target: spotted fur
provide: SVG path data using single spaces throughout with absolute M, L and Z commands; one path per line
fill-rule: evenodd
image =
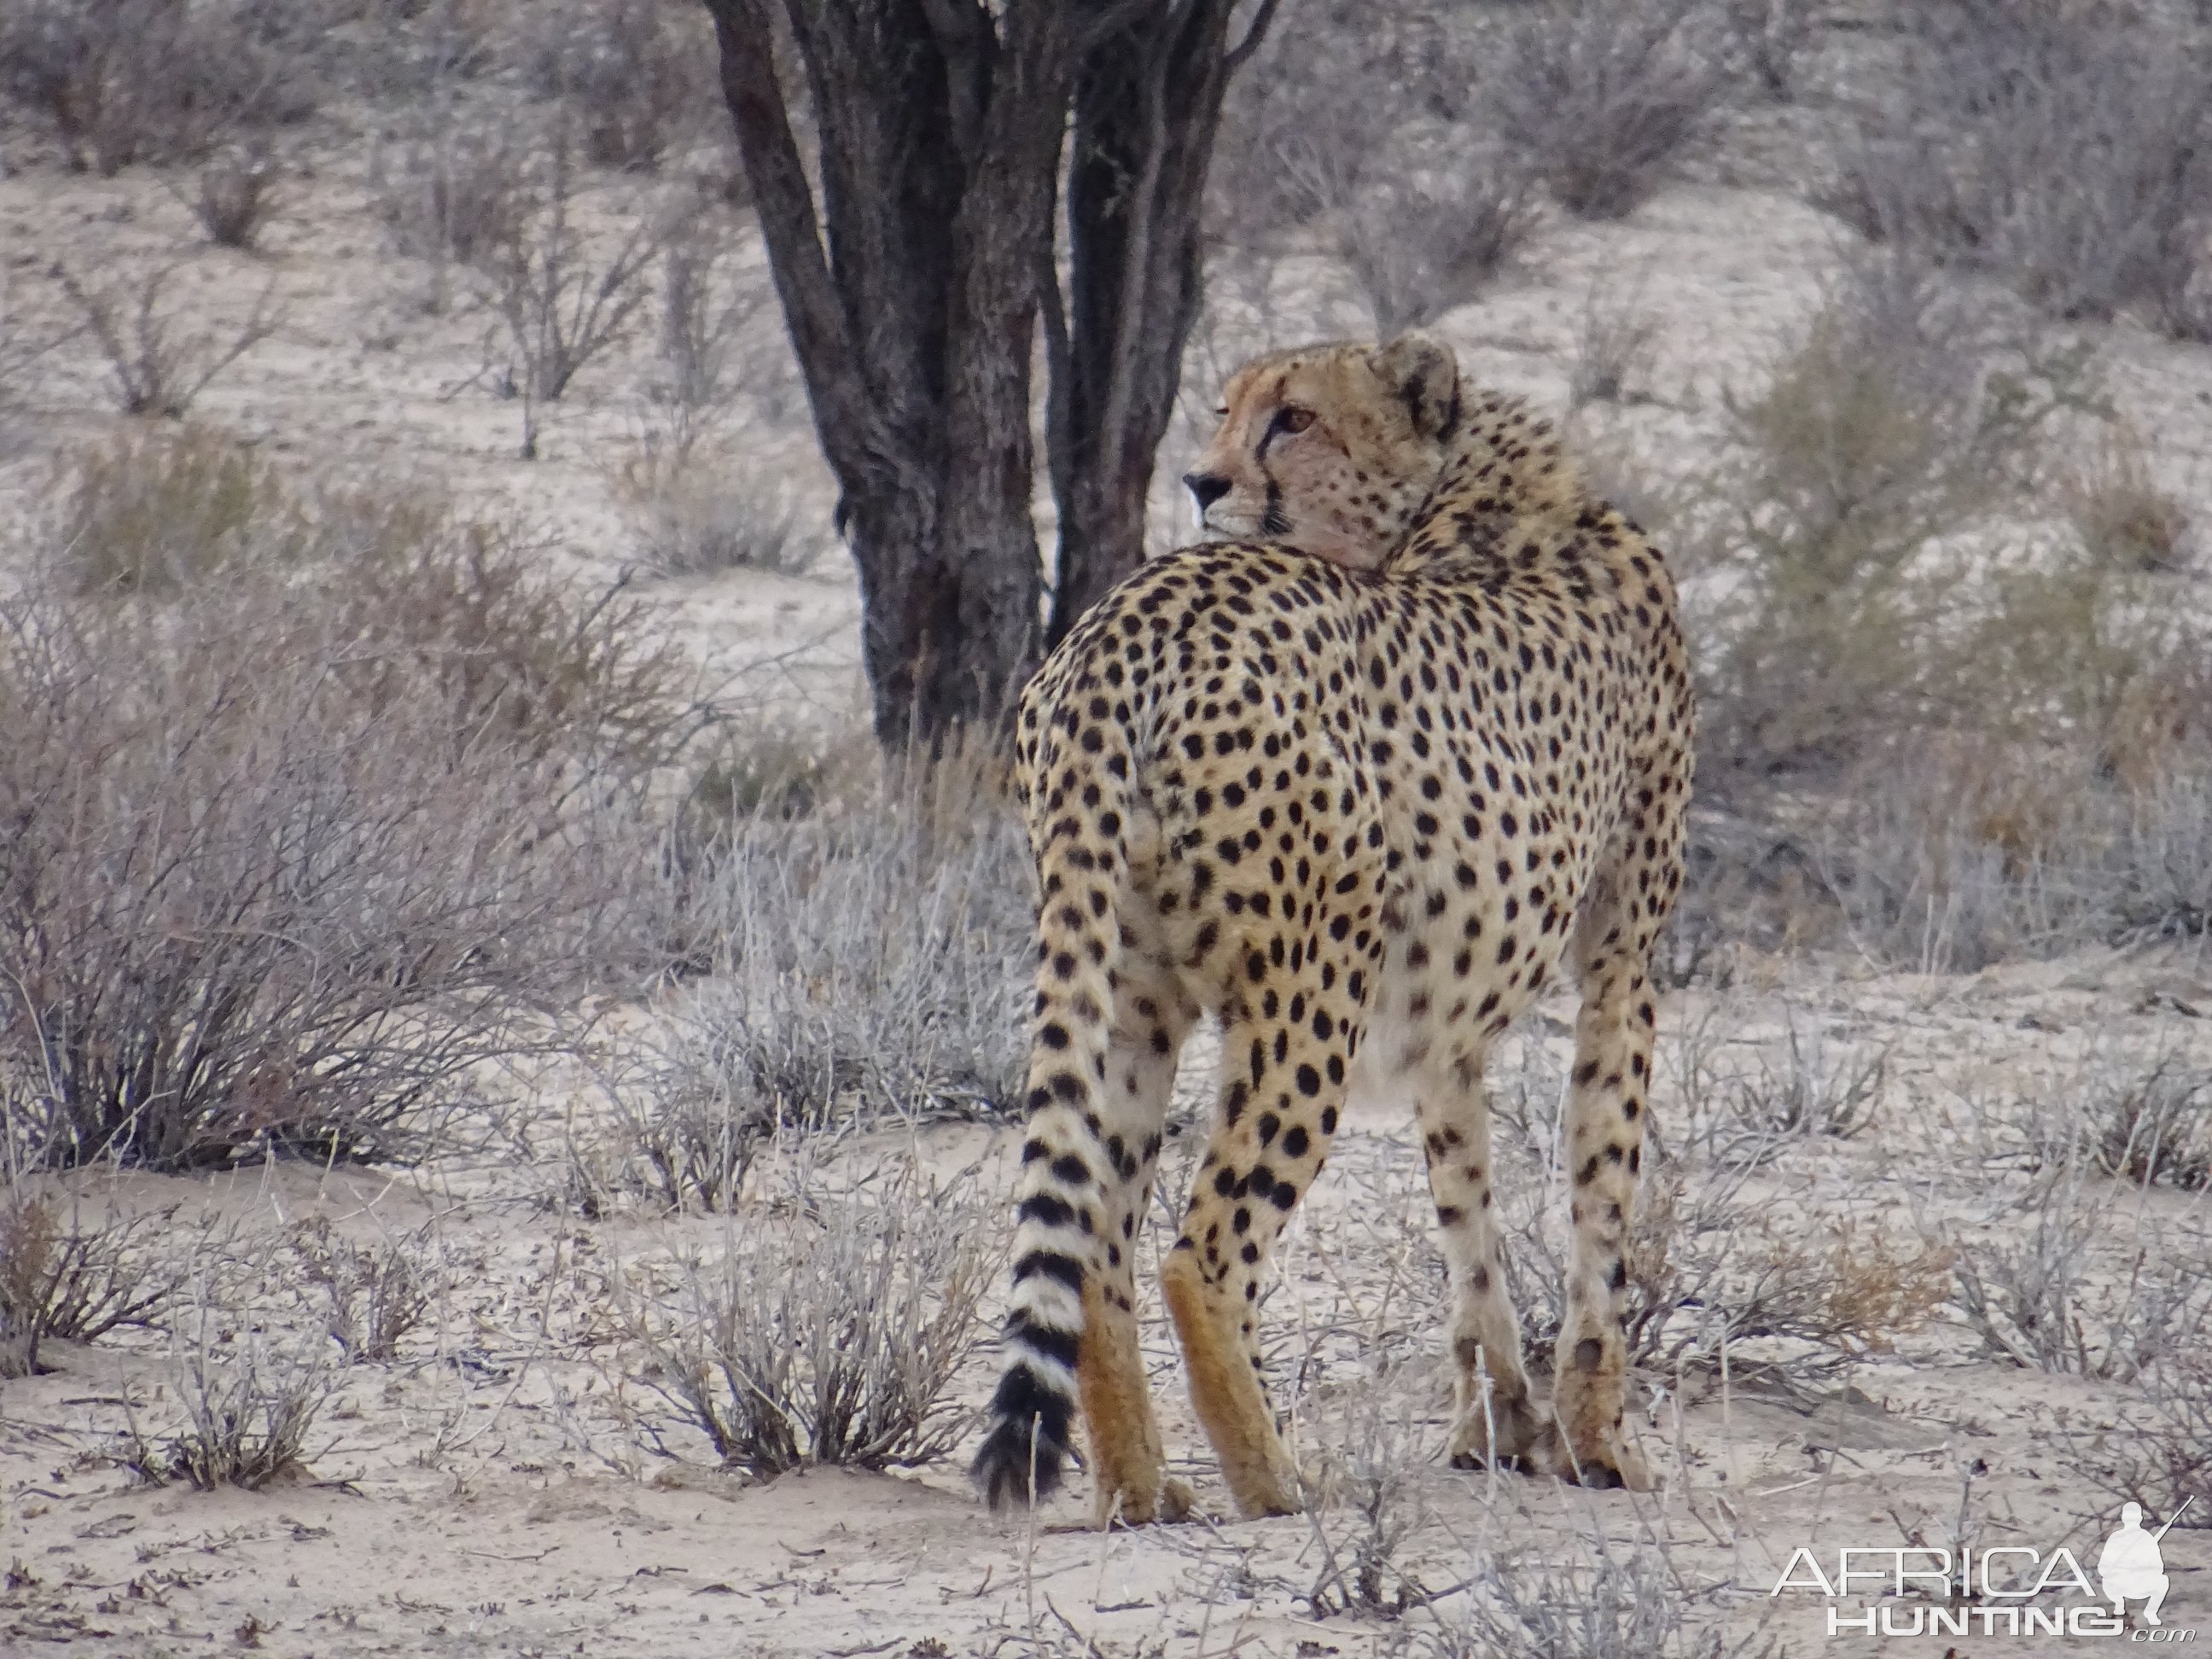
M 1510 399 L 1464 386 L 1445 348 L 1412 336 L 1386 347 L 1326 346 L 1264 359 L 1240 372 L 1204 472 L 1217 510 L 1282 524 L 1293 545 L 1232 540 L 1188 549 L 1146 565 L 1086 614 L 1027 690 L 1019 714 L 1018 771 L 1042 885 L 1034 1038 L 1006 1365 L 975 1474 L 994 1506 L 1053 1489 L 1084 1414 L 1100 1522 L 1176 1518 L 1191 1494 L 1167 1477 L 1137 1340 L 1133 1264 L 1180 1047 L 1202 1012 L 1218 1012 L 1224 1037 L 1216 1122 L 1163 1279 L 1199 1416 L 1244 1514 L 1293 1510 L 1299 1487 L 1263 1391 L 1255 1307 L 1272 1244 L 1325 1161 L 1354 1066 L 1412 1095 L 1455 1295 L 1449 1330 L 1460 1382 L 1454 1457 L 1641 1488 L 1649 1476 L 1624 1436 L 1626 1240 L 1640 1164 L 1655 1018 L 1647 957 L 1679 890 L 1694 714 L 1674 591 L 1662 559 L 1631 522 L 1590 495 L 1544 424 Z M 1583 993 L 1566 1125 L 1574 1230 L 1553 1399 L 1540 1405 L 1525 1378 L 1492 1208 L 1483 1062 L 1492 1043 L 1563 968 Z

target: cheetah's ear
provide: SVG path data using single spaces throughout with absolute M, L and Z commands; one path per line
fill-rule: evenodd
M 1410 331 L 1371 352 L 1370 361 L 1376 373 L 1404 402 L 1417 433 L 1437 441 L 1449 438 L 1458 424 L 1460 404 L 1456 360 L 1449 346 L 1431 334 Z

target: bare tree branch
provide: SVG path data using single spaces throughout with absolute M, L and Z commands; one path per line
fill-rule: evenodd
M 1279 0 L 1261 0 L 1242 40 L 1224 56 L 1224 74 L 1232 76 L 1249 60 L 1263 43 L 1279 6 Z
M 837 435 L 866 428 L 873 421 L 853 369 L 858 352 L 834 285 L 819 232 L 816 204 L 794 138 L 771 53 L 763 45 L 775 36 L 769 0 L 708 0 L 719 40 L 722 82 L 789 332 L 817 406 L 817 423 L 826 448 L 841 441 Z

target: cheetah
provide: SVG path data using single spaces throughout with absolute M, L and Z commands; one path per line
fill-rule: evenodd
M 1016 770 L 1041 883 L 1038 960 L 1006 1357 L 974 1473 L 994 1509 L 1027 1501 L 1060 1481 L 1079 1401 L 1100 1525 L 1184 1518 L 1193 1493 L 1166 1475 L 1134 1316 L 1134 1231 L 1149 1200 L 1179 1049 L 1203 1012 L 1218 1015 L 1224 1041 L 1216 1120 L 1161 1283 L 1186 1362 L 1193 1405 L 1244 1516 L 1294 1512 L 1300 1486 L 1261 1382 L 1255 1304 L 1272 1245 L 1326 1160 L 1353 1070 L 1411 1092 L 1453 1291 L 1449 1342 L 1457 1376 L 1452 1461 L 1648 1490 L 1651 1478 L 1624 1434 L 1626 1239 L 1635 1197 L 1656 1021 L 1648 957 L 1680 890 L 1695 710 L 1674 593 L 1663 559 L 1632 522 L 1592 495 L 1545 424 L 1513 400 L 1464 385 L 1449 347 L 1416 333 L 1381 346 L 1332 343 L 1261 357 L 1231 379 L 1218 431 L 1187 482 L 1215 539 L 1146 563 L 1085 616 L 1027 688 L 1018 714 Z M 1565 963 L 1582 991 L 1566 1125 L 1573 1235 L 1552 1401 L 1531 1396 L 1492 1205 L 1485 1054 Z

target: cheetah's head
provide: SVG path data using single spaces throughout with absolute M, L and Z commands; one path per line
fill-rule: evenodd
M 1449 347 L 1425 334 L 1408 333 L 1382 346 L 1331 343 L 1273 353 L 1248 362 L 1232 376 L 1225 390 L 1221 423 L 1185 483 L 1194 494 L 1202 529 L 1218 537 L 1279 542 L 1352 568 L 1376 568 L 1396 544 L 1438 476 L 1460 414 L 1457 366 Z

